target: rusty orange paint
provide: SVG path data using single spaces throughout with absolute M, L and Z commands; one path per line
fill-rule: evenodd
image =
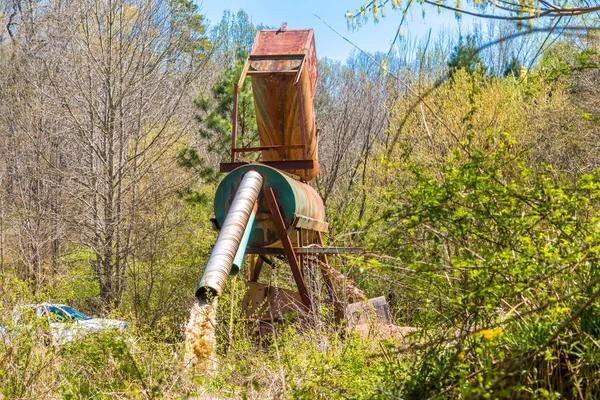
M 314 35 L 312 30 L 288 30 L 284 31 L 258 31 L 250 56 L 250 63 L 248 73 L 252 78 L 252 84 L 260 142 L 261 146 L 291 146 L 305 143 L 306 149 L 295 147 L 262 151 L 262 161 L 302 160 L 306 159 L 314 161 L 312 169 L 290 171 L 306 181 L 312 180 L 317 174 L 319 169 L 317 151 L 317 131 L 313 101 L 318 75 Z M 302 137 L 301 122 L 304 124 L 304 141 Z M 300 92 L 302 102 L 299 101 L 298 92 Z M 296 84 L 301 87 L 297 90 Z

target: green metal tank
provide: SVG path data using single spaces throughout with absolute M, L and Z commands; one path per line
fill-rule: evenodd
M 281 247 L 278 234 L 272 219 L 263 191 L 268 188 L 272 188 L 280 208 L 281 213 L 289 232 L 301 227 L 309 231 L 327 231 L 327 223 L 325 223 L 325 209 L 322 199 L 314 189 L 307 184 L 298 181 L 277 170 L 267 166 L 254 164 L 249 164 L 238 168 L 227 175 L 217 188 L 214 203 L 215 216 L 218 226 L 222 226 L 229 208 L 244 174 L 250 171 L 257 171 L 263 178 L 262 188 L 258 200 L 258 208 L 248 243 L 248 247 Z M 295 235 L 290 235 L 293 240 Z

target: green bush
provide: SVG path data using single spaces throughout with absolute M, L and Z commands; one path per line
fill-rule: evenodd
M 586 398 L 594 398 L 600 395 L 595 341 L 598 337 L 597 299 L 600 295 L 598 264 L 600 253 L 600 233 L 598 229 L 600 204 L 600 171 L 579 177 L 574 184 L 548 166 L 535 171 L 527 167 L 515 141 L 506 136 L 500 143 L 493 137 L 494 145 L 475 146 L 468 140 L 436 172 L 417 162 L 408 161 L 400 168 L 412 182 L 410 186 L 392 190 L 388 195 L 391 202 L 381 226 L 388 234 L 389 239 L 380 245 L 380 249 L 396 256 L 395 265 L 404 265 L 403 273 L 395 272 L 393 276 L 412 289 L 404 295 L 418 306 L 410 315 L 410 323 L 420 328 L 423 344 L 407 371 L 407 382 L 386 379 L 385 388 L 406 398 L 425 398 L 441 393 L 448 397 L 467 397 L 502 398 L 511 396 L 554 397 L 553 393 L 580 394 Z

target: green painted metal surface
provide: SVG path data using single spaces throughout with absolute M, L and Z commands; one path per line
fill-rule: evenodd
M 254 224 L 256 214 L 257 213 L 253 212 L 251 213 L 239 246 L 235 256 L 233 262 L 231 270 L 229 274 L 231 276 L 237 275 L 241 269 L 243 265 L 244 258 L 246 250 L 250 236 L 251 231 Z
M 214 202 L 215 215 L 218 225 L 222 224 L 242 177 L 247 171 L 254 170 L 261 174 L 263 178 L 263 188 L 271 187 L 275 194 L 285 223 L 289 226 L 293 221 L 296 214 L 319 220 L 325 220 L 325 210 L 322 200 L 315 190 L 307 184 L 294 180 L 277 170 L 263 165 L 248 164 L 233 171 L 224 178 L 217 189 Z M 259 205 L 255 221 L 251 230 L 248 246 L 253 247 L 263 247 L 277 242 L 279 238 L 268 209 L 262 190 L 258 200 Z

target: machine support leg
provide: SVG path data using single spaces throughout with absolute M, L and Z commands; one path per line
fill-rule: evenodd
M 257 282 L 264 262 L 263 257 L 259 256 L 256 261 L 253 268 L 250 281 L 255 282 Z
M 232 115 L 232 132 L 231 155 L 231 163 L 235 162 L 235 155 L 237 130 L 238 114 L 238 93 L 239 89 L 237 84 L 234 85 L 233 103 L 234 107 Z
M 302 274 L 303 278 L 306 278 L 304 266 L 304 258 L 301 254 L 299 255 L 298 256 L 299 262 L 301 274 Z M 298 246 L 299 247 L 303 247 L 303 244 L 301 234 L 301 229 L 300 229 L 296 231 L 296 242 Z
M 328 272 L 320 265 L 322 274 L 326 284 L 327 289 L 332 299 L 335 315 L 336 322 L 341 322 L 345 316 L 345 312 L 343 304 L 340 301 L 335 290 L 335 284 L 332 278 Z M 321 231 L 317 233 L 317 244 L 323 248 L 324 244 Z M 327 265 L 328 265 L 328 260 L 326 254 L 320 254 L 318 257 L 319 261 Z
M 292 243 L 285 227 L 285 224 L 272 188 L 268 188 L 263 191 L 266 199 L 282 244 L 290 265 L 294 279 L 296 283 L 302 302 L 308 310 L 312 310 L 312 304 L 298 263 L 298 259 L 295 253 Z

